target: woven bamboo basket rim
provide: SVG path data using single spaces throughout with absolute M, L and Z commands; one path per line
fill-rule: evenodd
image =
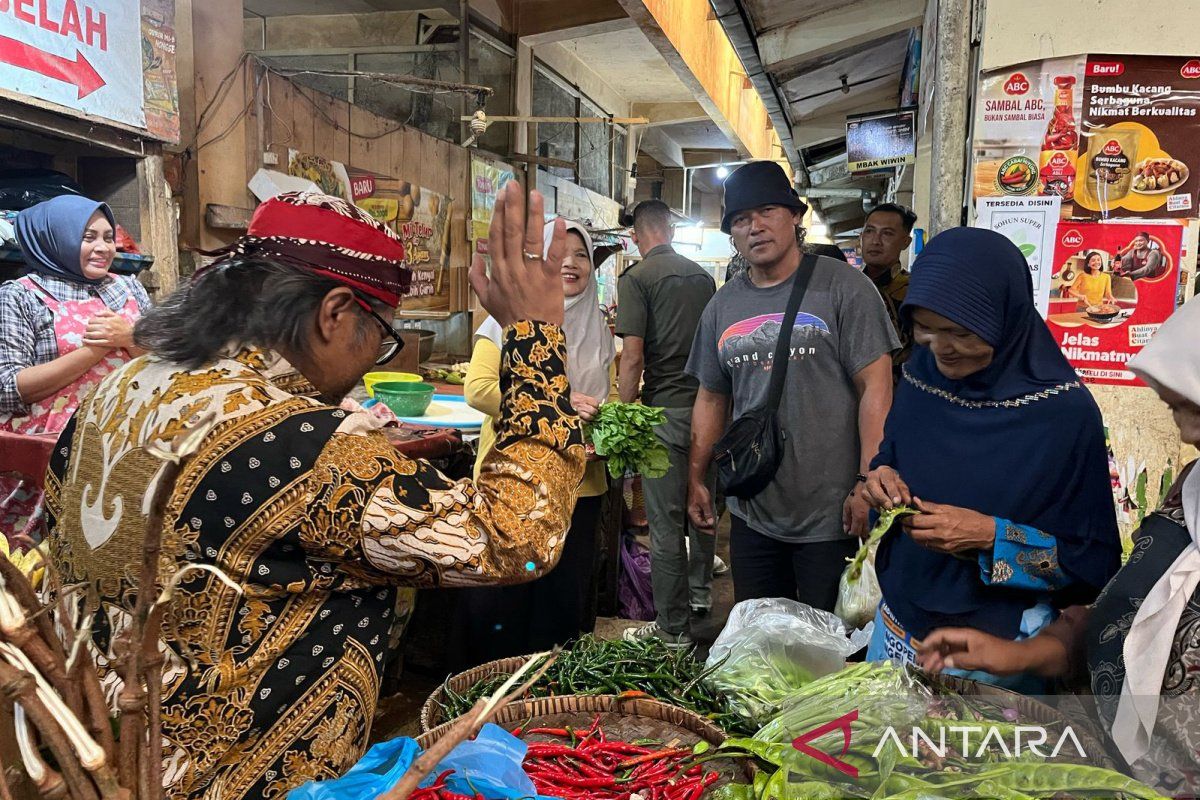
M 1017 710 L 1023 720 L 1044 724 L 1062 723 L 1070 726 L 1087 755 L 1087 763 L 1116 770 L 1116 764 L 1109 755 L 1103 742 L 1094 733 L 1087 721 L 1069 718 L 1051 706 L 1036 699 L 998 686 L 959 676 L 940 674 L 924 676 L 933 684 L 939 685 L 966 697 L 976 697 L 994 700 Z
M 444 718 L 445 687 L 448 686 L 456 692 L 463 692 L 479 681 L 496 674 L 504 673 L 513 674 L 533 656 L 517 656 L 500 659 L 485 663 L 451 676 L 434 690 L 422 705 L 419 716 L 420 730 L 422 734 L 426 733 L 449 721 Z
M 693 734 L 714 747 L 719 746 L 727 736 L 720 728 L 696 713 L 661 701 L 640 697 L 626 698 L 613 695 L 560 695 L 551 697 L 535 698 L 512 702 L 501 709 L 491 721 L 503 728 L 521 724 L 544 717 L 563 714 L 609 714 L 640 717 L 663 722 L 670 726 Z M 415 741 L 425 751 L 444 736 L 453 726 L 453 720 L 419 735 Z M 753 782 L 756 767 L 748 759 L 731 757 L 727 760 L 735 766 L 737 782 Z
M 557 714 L 600 714 L 605 713 L 644 717 L 664 722 L 692 733 L 714 746 L 721 744 L 727 736 L 719 727 L 695 712 L 661 701 L 643 697 L 626 698 L 613 695 L 558 695 L 553 697 L 533 698 L 512 702 L 499 711 L 492 721 L 502 727 L 536 718 Z M 422 734 L 416 739 L 422 748 L 427 748 L 439 740 L 452 726 L 454 719 Z

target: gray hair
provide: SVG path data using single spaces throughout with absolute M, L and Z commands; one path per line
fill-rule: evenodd
M 309 354 L 309 345 L 306 332 L 324 297 L 331 291 L 346 285 L 326 277 L 260 258 L 234 258 L 211 267 L 152 308 L 137 321 L 134 332 L 135 344 L 188 369 L 197 369 L 218 359 L 229 345 L 254 346 L 272 350 L 285 349 L 292 353 Z M 364 337 L 372 322 L 364 313 L 359 328 Z

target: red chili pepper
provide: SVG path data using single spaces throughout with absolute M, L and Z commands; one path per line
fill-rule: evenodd
M 648 748 L 630 744 L 625 742 L 615 741 L 608 741 L 596 746 L 595 749 L 604 752 L 616 753 L 626 755 L 644 755 L 653 752 Z
M 537 734 L 564 737 L 568 736 L 569 734 L 568 730 L 564 728 L 554 728 L 541 727 L 531 729 L 526 733 L 533 734 Z
M 652 752 L 623 761 L 620 765 L 623 768 L 636 765 L 645 762 L 676 756 L 690 755 L 692 751 L 684 749 L 665 749 L 658 751 Z
M 527 751 L 527 755 L 537 757 L 554 757 L 574 754 L 575 750 L 562 744 L 550 743 L 535 743 L 528 744 Z

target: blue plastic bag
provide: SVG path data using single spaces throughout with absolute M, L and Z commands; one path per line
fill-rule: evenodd
M 489 723 L 482 728 L 476 739 L 460 743 L 423 782 L 421 786 L 430 786 L 444 771 L 454 770 L 445 783 L 451 791 L 469 796 L 479 793 L 489 800 L 519 800 L 539 797 L 531 780 L 521 767 L 528 747 L 525 743 L 498 726 Z M 375 745 L 342 777 L 327 781 L 306 783 L 289 793 L 288 800 L 370 800 L 395 785 L 421 751 L 415 740 L 408 738 L 398 738 Z

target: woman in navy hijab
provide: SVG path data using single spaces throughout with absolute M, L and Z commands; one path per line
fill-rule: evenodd
M 1110 484 L 1104 428 L 1098 407 L 1060 351 L 1036 309 L 1028 267 L 1020 251 L 1003 236 L 983 229 L 955 228 L 934 237 L 916 261 L 901 319 L 912 328 L 916 347 L 904 371 L 885 428 L 885 438 L 863 490 L 878 510 L 906 504 L 922 512 L 898 522 L 882 541 L 875 561 L 883 597 L 868 658 L 916 661 L 912 642 L 943 626 L 970 626 L 1011 640 L 1031 636 L 1051 621 L 1060 607 L 1091 602 L 1119 567 L 1120 545 Z M 1005 684 L 1028 691 L 1039 688 L 1027 678 Z M 1004 682 L 989 675 L 971 675 L 996 683 Z
M 132 324 L 149 305 L 148 295 L 137 279 L 109 274 L 116 253 L 115 220 L 107 204 L 76 195 L 64 195 L 28 208 L 16 216 L 15 233 L 30 274 L 0 286 L 0 429 L 23 434 L 56 433 L 63 428 L 83 396 L 104 376 L 141 352 L 132 342 Z

